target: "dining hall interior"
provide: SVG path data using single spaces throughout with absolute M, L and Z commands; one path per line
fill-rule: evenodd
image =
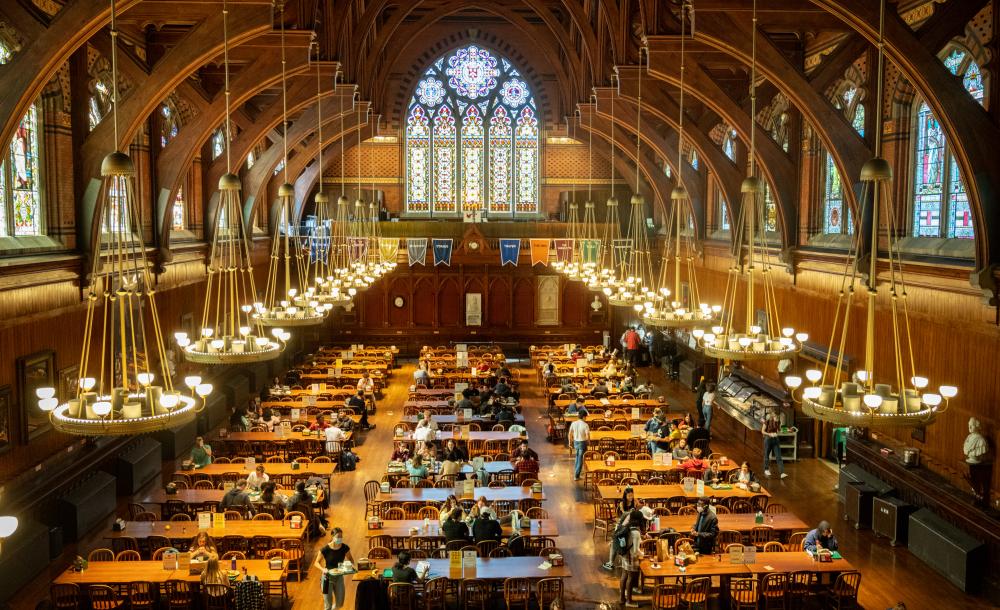
M 1000 471 L 994 469 L 1000 419 L 1000 123 L 996 0 L 6 0 L 0 11 L 0 609 L 602 610 L 1000 607 Z

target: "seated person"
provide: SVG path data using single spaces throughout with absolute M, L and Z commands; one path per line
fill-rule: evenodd
M 275 519 L 279 519 L 283 516 L 284 506 L 287 502 L 288 498 L 279 492 L 277 492 L 275 483 L 269 481 L 262 486 L 260 499 L 261 503 L 274 505 L 272 515 Z
M 401 583 L 415 583 L 419 580 L 416 571 L 409 565 L 411 560 L 410 553 L 404 550 L 398 554 L 396 563 L 391 567 L 392 575 L 392 582 Z
M 430 384 L 431 380 L 425 363 L 421 362 L 417 369 L 413 372 L 414 382 L 415 385 L 422 385 L 426 386 Z
M 294 510 L 295 505 L 300 504 L 311 505 L 313 501 L 311 494 L 308 492 L 305 481 L 297 481 L 295 488 L 295 493 L 289 497 L 285 507 L 289 510 Z
M 689 430 L 694 427 L 693 421 L 692 417 L 690 413 L 685 413 L 681 420 L 680 419 L 677 423 L 678 428 L 682 431 Z
M 415 455 L 407 465 L 407 471 L 410 477 L 411 484 L 416 484 L 419 480 L 424 479 L 428 476 L 428 468 L 424 463 L 421 455 Z
M 375 387 L 374 380 L 370 376 L 370 372 L 364 371 L 361 377 L 356 385 L 356 389 L 361 390 L 367 393 L 374 393 Z
M 517 447 L 511 454 L 511 461 L 516 464 L 521 459 L 529 456 L 537 461 L 539 459 L 537 453 L 529 447 L 528 439 L 522 439 Z
M 411 454 L 407 444 L 403 442 L 397 442 L 390 459 L 392 461 L 405 462 L 410 458 Z
M 677 441 L 677 443 L 672 451 L 673 457 L 676 460 L 683 460 L 687 459 L 690 455 L 688 449 L 685 439 L 682 438 Z
M 351 407 L 361 416 L 359 424 L 362 430 L 367 430 L 374 429 L 376 425 L 370 425 L 367 416 L 367 404 L 365 390 L 359 388 L 354 396 L 350 397 L 346 402 L 346 406 Z
M 494 386 L 493 390 L 493 394 L 499 397 L 504 398 L 511 395 L 512 389 L 508 384 L 506 378 L 500 378 L 496 385 Z
M 269 481 L 269 475 L 265 472 L 265 468 L 263 464 L 258 464 L 254 472 L 251 472 L 247 477 L 247 484 L 250 489 L 261 489 L 263 485 Z
M 220 502 L 219 507 L 223 511 L 229 508 L 241 508 L 247 511 L 251 506 L 249 496 L 246 492 L 247 486 L 247 479 L 242 479 L 237 482 L 233 488 L 226 492 Z
M 312 431 L 321 431 L 326 429 L 330 425 L 327 421 L 326 415 L 321 413 L 316 415 L 316 421 L 312 424 L 311 424 L 309 429 Z
M 710 438 L 709 431 L 703 427 L 699 426 L 691 427 L 687 432 L 686 437 L 688 445 L 692 449 L 698 445 L 698 441 L 703 440 L 707 442 Z M 707 446 L 703 451 L 708 451 Z
M 207 558 L 207 563 L 199 578 L 205 592 L 205 596 L 211 599 L 228 597 L 231 584 L 227 573 L 220 568 L 220 563 L 217 557 Z M 220 585 L 225 587 L 225 595 L 217 595 L 209 593 L 207 589 L 203 585 Z
M 599 378 L 596 385 L 590 393 L 594 396 L 601 394 L 606 395 L 610 392 L 607 382 L 604 378 Z
M 468 459 L 468 453 L 452 439 L 448 439 L 445 444 L 442 454 L 442 460 L 460 463 L 465 463 Z
M 442 476 L 454 476 L 457 478 L 461 472 L 462 466 L 461 462 L 449 460 L 442 460 L 439 475 Z
M 745 490 L 752 482 L 756 481 L 756 477 L 750 469 L 747 462 L 745 461 L 741 463 L 740 469 L 736 472 L 735 485 Z
M 610 360 L 605 367 L 601 370 L 600 374 L 605 377 L 609 377 L 617 374 L 617 368 L 614 360 Z
M 337 453 L 342 447 L 341 443 L 347 438 L 344 432 L 335 424 L 333 424 L 324 430 L 325 448 L 328 453 Z
M 828 521 L 822 520 L 818 525 L 816 529 L 809 531 L 803 542 L 803 549 L 807 551 L 815 553 L 818 549 L 824 549 L 832 551 L 836 551 L 840 548 L 838 542 L 834 534 L 831 526 Z
M 431 409 L 425 409 L 418 419 L 425 422 L 430 429 L 435 432 L 439 429 L 438 423 L 433 419 Z
M 431 428 L 428 420 L 421 419 L 417 424 L 413 434 L 413 440 L 420 442 L 424 442 L 434 439 L 434 432 Z
M 205 443 L 203 437 L 198 436 L 195 441 L 195 445 L 191 453 L 191 461 L 194 465 L 195 468 L 202 468 L 212 463 L 212 450 L 211 446 Z
M 340 429 L 346 433 L 352 431 L 354 426 L 354 421 L 351 417 L 350 414 L 345 411 L 339 411 L 338 414 L 336 424 Z
M 474 522 L 472 528 L 473 542 L 478 543 L 485 540 L 493 540 L 500 541 L 502 534 L 502 527 L 491 509 L 486 508 L 479 511 L 479 517 Z
M 464 522 L 466 516 L 464 511 L 454 494 L 450 494 L 441 507 L 439 511 L 439 521 L 443 524 L 450 516 L 453 510 L 458 509 L 460 512 L 459 520 Z
M 621 384 L 620 389 L 623 393 L 631 393 L 635 391 L 635 380 L 634 375 L 627 375 L 623 380 Z
M 456 408 L 456 412 L 463 412 L 467 409 L 475 413 L 477 409 L 472 399 L 463 395 L 463 398 L 457 403 Z
M 217 547 L 212 537 L 205 531 L 199 531 L 192 541 L 190 549 L 191 558 L 203 560 L 218 559 L 219 555 Z
M 561 383 L 560 390 L 561 393 L 566 393 L 571 394 L 577 392 L 577 388 L 575 384 L 573 384 L 569 378 L 563 378 Z
M 461 508 L 454 508 L 442 525 L 441 529 L 444 534 L 446 542 L 450 542 L 456 540 L 471 541 L 472 539 L 468 527 L 463 519 L 463 513 Z
M 573 403 L 571 403 L 567 409 L 566 414 L 571 415 L 577 415 L 579 411 L 585 409 L 585 400 L 582 396 L 578 396 Z
M 674 427 L 672 423 L 664 422 L 664 424 L 659 427 L 654 437 L 655 444 L 657 453 L 670 453 L 672 450 L 673 440 L 672 435 L 674 431 Z
M 505 363 L 500 366 L 499 372 L 498 370 L 498 375 L 502 378 L 510 379 L 512 376 L 512 374 L 506 363 Z
M 712 485 L 724 482 L 724 474 L 721 470 L 718 460 L 713 460 L 709 463 L 709 467 L 704 471 L 703 480 L 707 485 Z
M 570 359 L 575 359 L 584 358 L 585 354 L 581 346 L 577 345 L 572 349 L 569 355 Z
M 508 427 L 514 423 L 515 419 L 515 414 L 511 405 L 502 402 L 496 415 L 496 419 L 497 423 L 503 424 Z
M 280 426 L 280 417 L 277 411 L 268 407 L 263 409 L 257 423 L 265 426 L 268 430 L 273 432 L 276 427 Z
M 518 473 L 525 472 L 536 476 L 539 472 L 539 463 L 537 458 L 533 451 L 514 463 L 515 469 Z
M 701 449 L 696 448 L 691 451 L 691 456 L 681 464 L 682 468 L 689 473 L 693 471 L 703 471 L 706 465 L 705 461 L 701 456 Z

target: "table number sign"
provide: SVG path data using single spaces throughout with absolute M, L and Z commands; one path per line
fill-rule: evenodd
M 198 529 L 201 530 L 206 529 L 210 529 L 212 524 L 212 517 L 213 513 L 207 512 L 200 512 L 197 514 L 198 520 Z

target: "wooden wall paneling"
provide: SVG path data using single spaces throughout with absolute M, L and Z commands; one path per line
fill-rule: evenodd
M 463 324 L 464 304 L 464 297 L 459 285 L 459 279 L 452 275 L 438 275 L 437 299 L 438 327 L 452 327 Z
M 428 328 L 435 326 L 437 319 L 437 294 L 435 276 L 431 275 L 417 275 L 415 279 L 411 298 L 408 306 L 412 311 L 413 326 Z
M 406 276 L 397 276 L 382 281 L 390 282 L 386 297 L 388 309 L 387 320 L 390 327 L 398 329 L 404 329 L 411 326 L 411 312 L 413 307 L 412 296 L 410 288 L 410 278 Z M 397 307 L 394 302 L 398 298 L 402 298 L 404 302 L 403 307 Z
M 584 286 L 582 282 L 575 282 L 567 281 L 563 282 L 562 297 L 562 307 L 561 322 L 562 326 L 582 327 L 587 325 L 587 316 L 586 312 L 588 291 Z
M 532 327 L 534 323 L 535 305 L 535 277 L 533 275 L 525 277 L 519 277 L 515 280 L 512 298 L 512 319 L 514 327 L 523 328 L 527 328 Z
M 491 278 L 488 289 L 484 315 L 486 326 L 491 327 L 510 328 L 512 324 L 511 313 L 511 276 L 500 276 Z

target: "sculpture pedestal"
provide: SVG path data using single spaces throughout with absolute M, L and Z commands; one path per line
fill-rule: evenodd
M 993 466 L 992 462 L 980 463 L 971 463 L 965 462 L 969 472 L 965 477 L 969 484 L 978 506 L 985 507 L 989 504 L 990 490 Z

